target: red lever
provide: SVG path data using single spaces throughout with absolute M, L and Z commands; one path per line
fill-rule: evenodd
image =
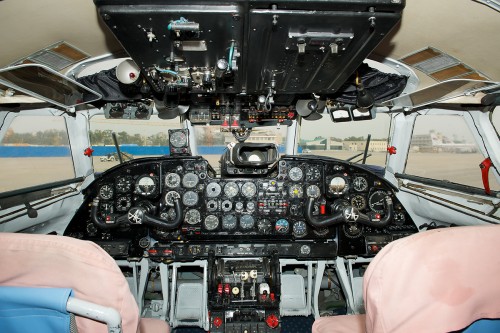
M 273 329 L 277 327 L 279 324 L 279 320 L 277 316 L 273 314 L 272 314 L 268 316 L 265 321 L 266 321 L 267 326 Z
M 214 326 L 217 328 L 219 328 L 222 324 L 222 319 L 219 317 L 215 317 L 213 321 Z
M 491 194 L 491 192 L 489 184 L 489 170 L 492 165 L 492 161 L 489 157 L 482 161 L 479 166 L 481 170 L 482 176 L 483 185 L 485 190 L 485 193 L 489 195 Z
M 84 155 L 90 157 L 93 155 L 91 154 L 95 151 L 90 147 L 86 148 L 84 151 Z
M 387 148 L 388 153 L 391 155 L 392 155 L 396 154 L 397 150 L 396 147 L 392 146 L 391 146 Z

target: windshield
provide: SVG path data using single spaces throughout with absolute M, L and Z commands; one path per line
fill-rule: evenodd
M 302 154 L 310 154 L 333 157 L 346 160 L 352 158 L 351 162 L 362 162 L 364 152 L 368 136 L 370 135 L 370 142 L 367 157 L 366 164 L 381 166 L 385 166 L 386 162 L 386 155 L 390 125 L 390 116 L 386 114 L 377 114 L 375 119 L 369 120 L 333 123 L 329 117 L 324 115 L 322 119 L 315 121 L 311 121 L 303 120 L 301 126 L 299 146 L 298 152 Z

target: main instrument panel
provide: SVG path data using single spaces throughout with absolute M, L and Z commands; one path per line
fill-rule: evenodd
M 67 234 L 104 243 L 103 247 L 116 256 L 144 255 L 186 260 L 205 257 L 210 253 L 226 256 L 245 256 L 257 254 L 276 253 L 284 257 L 303 258 L 330 258 L 339 254 L 372 255 L 377 253 L 383 245 L 395 239 L 417 231 L 409 216 L 394 195 L 394 188 L 375 174 L 357 165 L 330 158 L 306 156 L 283 156 L 266 177 L 235 178 L 231 177 L 217 178 L 208 162 L 200 157 L 178 157 L 146 158 L 127 162 L 105 172 L 87 189 L 87 201 L 68 228 Z

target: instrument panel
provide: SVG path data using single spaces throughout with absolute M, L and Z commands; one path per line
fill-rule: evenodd
M 131 245 L 138 255 L 154 246 L 166 252 L 174 242 L 190 242 L 200 244 L 268 243 L 295 242 L 298 246 L 316 244 L 312 248 L 323 257 L 327 256 L 321 248 L 317 249 L 317 244 L 322 244 L 331 249 L 332 244 L 338 245 L 338 254 L 375 255 L 388 241 L 417 231 L 410 217 L 395 196 L 393 187 L 377 175 L 357 165 L 331 158 L 310 156 L 283 156 L 266 177 L 217 177 L 206 160 L 201 157 L 178 156 L 176 157 L 146 158 L 124 163 L 105 172 L 86 190 L 87 202 L 70 224 L 66 233 L 80 238 L 105 240 L 122 239 L 128 240 L 127 250 Z M 365 224 L 357 216 L 370 217 Z M 86 222 L 86 228 L 78 227 L 83 218 Z M 336 245 L 332 254 L 337 255 Z M 333 221 L 330 216 L 338 216 Z

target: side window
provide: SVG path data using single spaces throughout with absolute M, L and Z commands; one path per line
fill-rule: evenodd
M 405 170 L 406 174 L 447 181 L 479 188 L 483 188 L 481 173 L 479 165 L 484 159 L 463 117 L 456 115 L 428 115 L 420 116 L 416 119 Z M 489 182 L 491 190 L 499 190 L 500 187 L 490 172 Z
M 2 192 L 74 178 L 75 174 L 65 121 L 64 117 L 25 116 L 21 115 L 14 119 L 0 142 L 0 192 Z

